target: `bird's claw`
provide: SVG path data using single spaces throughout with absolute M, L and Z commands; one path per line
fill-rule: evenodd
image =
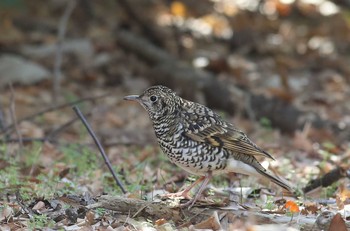
M 183 191 L 178 192 L 174 193 L 170 193 L 164 194 L 160 197 L 165 198 L 172 198 L 170 199 L 181 198 L 191 200 L 192 200 L 192 198 L 189 194 L 188 191 L 185 190 Z

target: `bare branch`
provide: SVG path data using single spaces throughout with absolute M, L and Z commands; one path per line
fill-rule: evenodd
M 303 192 L 306 193 L 307 193 L 319 187 L 326 187 L 331 185 L 341 179 L 345 177 L 346 177 L 350 178 L 350 171 L 349 169 L 345 169 L 339 166 L 340 167 L 338 167 L 327 173 L 321 177 L 316 179 L 311 180 L 307 185 L 307 186 L 303 188 Z
M 73 109 L 81 120 L 86 128 L 93 139 L 101 154 L 107 166 L 116 182 L 116 183 L 120 188 L 125 195 L 127 192 L 126 190 L 119 179 L 115 173 L 107 156 L 102 146 L 92 129 L 83 115 L 77 106 L 73 106 Z
M 3 108 L 0 102 L 0 130 L 4 129 L 6 126 L 5 118 L 4 115 Z
M 85 101 L 91 101 L 111 95 L 108 92 L 107 94 L 96 96 L 85 97 L 72 102 L 64 103 L 59 105 L 53 106 L 43 110 L 30 115 L 22 118 L 17 121 L 19 123 L 26 120 L 30 120 L 38 116 L 40 116 L 46 113 L 64 108 L 70 106 L 74 106 L 72 105 L 78 104 Z M 6 127 L 1 131 L 0 130 L 0 134 L 4 134 L 7 131 L 15 127 L 13 123 L 12 124 Z
M 11 93 L 10 100 L 10 111 L 12 122 L 14 125 L 16 134 L 19 140 L 19 144 L 21 149 L 23 148 L 22 136 L 19 130 L 16 116 L 15 101 L 15 94 L 11 82 L 9 85 Z

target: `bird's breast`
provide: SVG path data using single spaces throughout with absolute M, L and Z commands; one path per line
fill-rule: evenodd
M 171 136 L 157 136 L 160 146 L 164 153 L 168 156 L 171 161 L 185 170 L 193 174 L 198 175 L 203 175 L 209 171 L 213 171 L 223 169 L 226 167 L 227 160 L 228 158 L 228 154 L 226 150 L 218 147 L 214 147 L 205 143 L 196 141 L 184 135 L 184 128 L 180 124 L 175 131 Z

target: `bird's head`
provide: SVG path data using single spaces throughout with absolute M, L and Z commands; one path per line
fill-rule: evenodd
M 129 100 L 135 101 L 141 104 L 146 110 L 151 118 L 151 119 L 163 117 L 175 111 L 177 98 L 180 98 L 170 89 L 164 86 L 159 85 L 157 86 L 153 86 L 147 89 L 140 95 L 133 95 L 125 96 L 124 99 Z

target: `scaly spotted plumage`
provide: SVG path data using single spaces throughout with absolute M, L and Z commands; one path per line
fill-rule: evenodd
M 161 148 L 171 161 L 188 172 L 202 177 L 203 182 L 195 198 L 188 203 L 193 204 L 201 193 L 210 179 L 212 175 L 233 172 L 267 178 L 288 191 L 292 191 L 288 183 L 278 177 L 273 175 L 260 164 L 256 158 L 257 156 L 261 156 L 273 159 L 271 155 L 258 147 L 241 131 L 232 124 L 223 120 L 220 116 L 205 106 L 197 103 L 186 100 L 178 96 L 170 89 L 164 86 L 153 86 L 144 91 L 142 95 L 135 95 L 127 96 L 123 99 L 137 101 L 145 108 L 149 115 L 154 127 L 155 133 Z M 192 186 L 184 193 L 188 192 Z

